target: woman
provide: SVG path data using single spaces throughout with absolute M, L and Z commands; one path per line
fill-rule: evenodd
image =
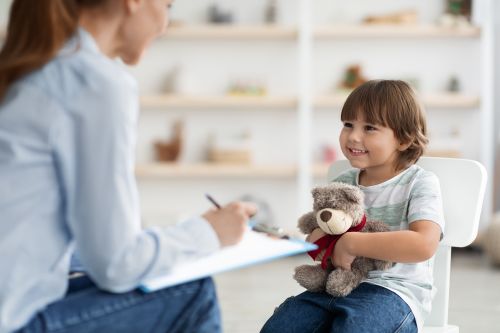
M 135 81 L 113 59 L 118 57 L 128 64 L 137 63 L 148 44 L 165 30 L 171 0 L 14 0 L 11 9 L 7 38 L 0 54 L 0 279 L 0 333 L 17 331 L 28 332 L 213 332 L 220 331 L 219 311 L 212 279 L 205 279 L 145 295 L 134 289 L 147 278 L 164 273 L 177 263 L 211 253 L 224 246 L 234 244 L 241 239 L 248 217 L 255 213 L 255 206 L 243 203 L 235 203 L 187 220 L 175 227 L 141 230 L 139 205 L 134 175 L 135 128 L 138 114 L 138 99 Z M 70 257 L 74 251 L 78 252 L 88 275 L 68 281 Z

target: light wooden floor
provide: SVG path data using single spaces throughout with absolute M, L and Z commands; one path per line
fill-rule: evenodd
M 305 256 L 297 256 L 241 270 L 221 274 L 215 277 L 217 285 L 222 310 L 224 329 L 225 333 L 257 333 L 274 309 L 278 305 L 286 298 L 303 290 L 292 278 L 293 268 L 303 263 L 309 263 L 309 258 Z M 500 269 L 495 269 L 490 266 L 487 259 L 478 253 L 461 251 L 453 254 L 452 261 L 449 322 L 455 325 L 460 325 L 460 333 L 500 333 Z

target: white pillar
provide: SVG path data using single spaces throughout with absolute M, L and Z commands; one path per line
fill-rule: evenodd
M 311 133 L 312 113 L 312 37 L 312 21 L 311 12 L 312 0 L 300 0 L 299 10 L 298 61 L 298 70 L 299 68 L 298 83 L 299 93 L 297 121 L 298 128 L 298 171 L 297 178 L 298 200 L 298 206 L 299 214 L 304 213 L 310 210 L 310 191 L 312 179 Z
M 481 120 L 481 137 L 480 158 L 486 169 L 488 174 L 488 178 L 480 228 L 481 231 L 489 225 L 492 215 L 493 209 L 494 157 L 495 144 L 494 129 L 494 55 L 494 5 L 492 0 L 476 0 L 474 9 L 478 11 L 477 23 L 481 25 Z

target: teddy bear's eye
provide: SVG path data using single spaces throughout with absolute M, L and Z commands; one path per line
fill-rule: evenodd
M 331 219 L 332 215 L 333 214 L 329 211 L 326 210 L 321 212 L 320 217 L 322 221 L 327 222 Z

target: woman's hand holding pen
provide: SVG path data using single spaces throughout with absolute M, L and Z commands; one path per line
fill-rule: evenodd
M 233 245 L 238 243 L 242 238 L 247 226 L 247 220 L 257 212 L 257 206 L 251 203 L 241 202 L 234 202 L 220 208 L 207 211 L 203 216 L 211 225 L 218 237 L 222 247 Z

